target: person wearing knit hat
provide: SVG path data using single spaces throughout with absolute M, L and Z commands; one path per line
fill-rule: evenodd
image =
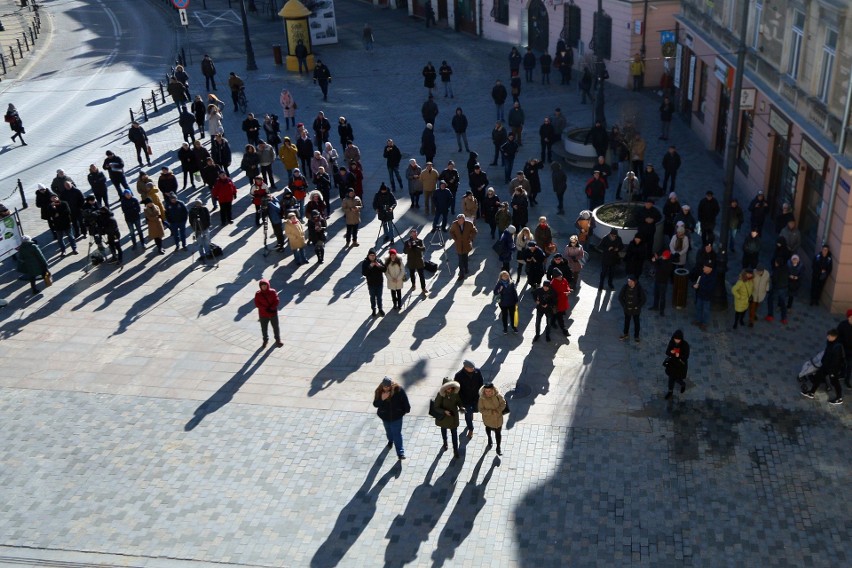
M 362 262 L 361 267 L 362 274 L 366 279 L 372 312 L 373 317 L 386 315 L 382 308 L 382 288 L 384 281 L 385 264 L 377 257 L 375 249 L 370 248 L 366 257 Z
M 460 383 L 445 377 L 437 395 L 430 405 L 430 414 L 435 420 L 435 424 L 440 428 L 443 441 L 442 451 L 446 451 L 448 447 L 447 435 L 449 430 L 452 439 L 454 458 L 459 458 L 458 427 L 460 423 L 459 416 L 459 411 L 465 409 L 459 394 Z
M 690 348 L 689 344 L 685 339 L 682 330 L 678 329 L 673 333 L 666 349 L 666 359 L 664 363 L 665 372 L 668 377 L 668 389 L 664 399 L 668 400 L 672 398 L 674 385 L 676 382 L 680 384 L 680 393 L 685 392 L 686 386 L 685 379 L 688 372 L 688 361 L 690 353 Z
M 484 384 L 484 380 L 481 372 L 471 360 L 464 360 L 462 369 L 457 372 L 454 377 L 454 381 L 459 384 L 459 396 L 464 408 L 465 421 L 466 425 L 466 434 L 468 439 L 473 438 L 474 426 L 473 417 L 479 397 L 479 390 Z
M 382 421 L 387 439 L 387 451 L 395 446 L 398 460 L 406 460 L 403 444 L 402 430 L 403 418 L 411 409 L 409 401 L 404 389 L 390 377 L 385 376 L 374 392 L 373 406 L 377 409 L 377 415 Z
M 511 261 L 517 248 L 515 236 L 516 229 L 514 225 L 509 225 L 501 234 L 497 244 L 497 251 L 502 265 L 501 270 L 510 274 L 511 268 Z

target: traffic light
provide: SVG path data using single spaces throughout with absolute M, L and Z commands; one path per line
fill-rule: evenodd
M 595 54 L 603 59 L 611 60 L 612 28 L 612 19 L 608 14 L 604 13 L 594 12 L 594 50 Z

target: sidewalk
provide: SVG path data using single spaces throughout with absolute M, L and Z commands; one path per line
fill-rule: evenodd
M 49 37 L 49 18 L 44 18 L 40 12 L 41 4 L 36 4 L 35 0 L 28 0 L 25 7 L 20 0 L 0 0 L 0 22 L 4 28 L 0 33 L 0 81 L 15 78 L 26 65 L 31 55 L 35 53 L 39 48 L 43 49 L 44 40 L 43 33 L 47 32 Z

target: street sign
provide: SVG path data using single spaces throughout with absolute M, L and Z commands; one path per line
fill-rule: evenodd
M 172 2 L 175 7 L 176 8 L 181 9 L 185 9 L 187 8 L 189 4 L 189 0 L 172 0 Z
M 182 25 L 186 27 L 187 25 L 188 27 L 188 19 L 187 10 L 185 9 L 178 9 L 179 16 L 181 24 Z

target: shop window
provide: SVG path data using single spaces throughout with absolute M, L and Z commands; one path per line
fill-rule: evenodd
M 492 7 L 491 15 L 497 23 L 508 25 L 509 23 L 509 0 L 494 0 L 493 9 Z
M 753 111 L 744 111 L 742 114 L 741 128 L 737 159 L 737 165 L 744 174 L 748 174 L 754 127 L 754 115 Z

